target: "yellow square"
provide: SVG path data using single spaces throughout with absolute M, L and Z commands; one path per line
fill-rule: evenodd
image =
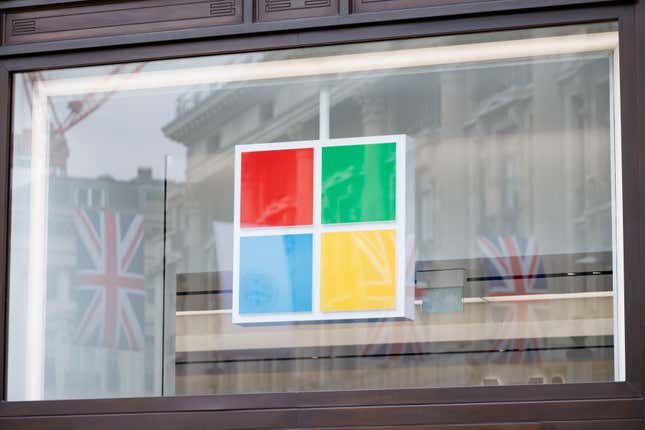
M 347 311 L 378 310 L 394 309 L 396 305 L 396 230 L 374 230 L 367 231 L 329 232 L 321 234 L 321 264 L 320 307 L 322 312 Z

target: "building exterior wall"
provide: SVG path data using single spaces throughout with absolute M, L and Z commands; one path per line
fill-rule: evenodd
M 645 98 L 645 6 L 644 2 L 546 1 L 531 2 L 491 0 L 483 2 L 405 0 L 369 1 L 290 2 L 288 6 L 272 6 L 271 1 L 172 2 L 163 0 L 115 2 L 12 0 L 0 4 L 3 34 L 0 57 L 0 138 L 2 146 L 0 242 L 7 245 L 11 75 L 32 69 L 253 50 L 424 35 L 513 28 L 616 19 L 620 21 L 625 152 L 627 317 L 627 382 L 567 386 L 440 389 L 405 389 L 392 392 L 352 392 L 376 387 L 383 382 L 377 368 L 361 387 L 347 386 L 342 361 L 331 393 L 303 393 L 302 380 L 277 380 L 271 376 L 278 368 L 248 368 L 248 377 L 233 379 L 196 366 L 163 383 L 205 391 L 217 384 L 217 395 L 119 400 L 0 403 L 0 428 L 105 428 L 145 426 L 247 428 L 398 427 L 510 429 L 643 428 L 644 411 L 642 373 L 645 357 L 640 339 L 643 301 L 638 287 L 644 278 L 639 260 L 643 247 L 640 161 L 645 153 L 638 143 L 645 137 L 642 102 Z M 466 252 L 478 259 L 478 246 L 465 238 L 488 234 L 503 235 L 507 229 L 537 231 L 544 256 L 593 249 L 602 262 L 611 246 L 611 231 L 586 242 L 597 222 L 611 216 L 605 201 L 595 201 L 592 196 L 611 193 L 600 172 L 610 166 L 593 164 L 604 137 L 603 126 L 591 130 L 583 150 L 572 140 L 553 143 L 551 165 L 560 166 L 558 177 L 530 156 L 534 146 L 518 131 L 533 120 L 569 126 L 592 123 L 601 106 L 580 106 L 580 95 L 602 91 L 602 86 L 585 87 L 577 77 L 603 75 L 590 66 L 583 70 L 546 69 L 531 85 L 522 85 L 522 77 L 497 76 L 500 82 L 518 82 L 503 92 L 486 93 L 475 77 L 463 79 L 468 85 L 454 85 L 456 74 L 442 74 L 439 87 L 451 90 L 424 107 L 438 127 L 418 126 L 416 138 L 424 149 L 417 154 L 420 164 L 436 158 L 447 160 L 437 171 L 417 173 L 428 194 L 450 187 L 456 200 L 422 207 L 429 222 L 416 228 L 431 246 L 419 252 L 428 260 L 456 260 Z M 293 93 L 266 94 L 266 104 L 245 97 L 244 90 L 221 93 L 206 88 L 177 98 L 176 114 L 163 130 L 166 136 L 184 145 L 190 154 L 185 184 L 166 184 L 168 214 L 167 275 L 179 284 L 180 275 L 218 265 L 211 220 L 229 224 L 232 210 L 226 204 L 182 199 L 187 194 L 233 187 L 231 164 L 217 158 L 233 157 L 233 144 L 314 139 L 318 133 L 316 87 Z M 328 330 L 325 336 L 305 328 L 287 340 L 268 329 L 255 338 L 235 338 L 235 328 L 218 316 L 178 317 L 173 325 L 163 327 L 177 334 L 177 362 L 187 353 L 263 346 L 308 347 L 351 345 L 357 336 L 374 336 L 369 326 L 351 333 Z M 79 198 L 80 189 L 102 190 L 98 202 L 102 207 L 146 216 L 146 258 L 153 263 L 163 251 L 157 201 L 145 201 L 147 191 L 164 193 L 163 185 L 143 176 L 129 181 L 62 178 L 55 186 L 68 187 L 70 198 Z M 355 114 L 363 135 L 386 134 L 406 114 L 403 100 L 386 102 L 382 86 L 345 85 L 331 95 L 340 104 L 360 108 Z M 490 322 L 474 336 L 466 327 L 487 318 L 481 305 L 471 304 L 467 313 L 458 317 L 429 317 L 427 324 L 451 327 L 445 331 L 405 332 L 402 337 L 418 343 L 485 338 L 501 329 Z M 73 246 L 69 213 L 62 211 L 52 221 L 61 232 L 60 271 L 50 274 L 58 285 L 56 305 L 63 319 L 72 305 L 68 293 Z M 561 374 L 536 375 L 531 369 L 479 364 L 463 377 L 464 385 L 493 385 L 498 378 L 554 382 Z M 412 362 L 387 375 L 392 384 L 433 386 L 458 374 L 462 365 L 422 374 Z M 550 327 L 540 321 L 527 321 L 527 330 L 575 336 L 591 326 L 580 327 L 569 309 L 553 305 L 549 312 L 558 323 Z M 579 300 L 574 308 L 594 322 L 593 332 L 611 334 L 614 327 L 605 298 Z M 589 373 L 610 373 L 600 353 L 592 357 L 550 357 L 553 362 L 584 380 Z M 576 227 L 541 232 L 534 219 L 517 213 L 517 207 L 534 207 L 539 217 L 571 219 Z M 109 196 L 122 182 L 140 191 L 127 202 L 113 203 Z M 579 192 L 580 200 L 554 201 L 547 189 L 561 185 Z M 6 345 L 6 325 L 17 319 L 6 312 L 7 284 L 3 282 L 1 337 Z M 533 180 L 550 186 L 519 195 L 511 184 Z M 304 363 L 299 376 L 314 381 L 322 378 L 319 364 Z M 468 204 L 478 220 L 456 210 L 461 195 L 480 196 Z M 231 339 L 224 349 L 204 334 L 213 326 Z M 147 342 L 163 342 L 156 323 L 148 327 Z M 160 388 L 151 376 L 132 371 L 153 392 Z M 227 396 L 238 391 L 287 392 L 279 395 Z M 602 279 L 578 280 L 581 291 L 594 290 Z M 152 283 L 162 283 L 162 268 L 149 264 Z M 146 298 L 154 308 L 165 300 L 182 300 L 150 294 Z M 483 169 L 501 160 L 512 169 Z M 415 97 L 413 83 L 400 98 Z M 487 145 L 483 158 L 474 145 Z M 476 223 L 490 214 L 490 225 Z M 265 127 L 267 116 L 275 119 L 271 128 Z M 218 133 L 212 135 L 213 121 L 218 121 Z M 561 166 L 566 160 L 581 160 L 576 164 Z M 20 213 L 13 213 L 11 222 L 19 222 Z M 9 280 L 5 261 L 0 271 Z M 220 153 L 208 153 L 215 142 Z M 450 133 L 438 126 L 450 123 Z M 128 379 L 119 383 L 142 386 Z M 501 206 L 506 214 L 490 212 Z M 558 107 L 548 101 L 560 97 Z M 66 336 L 53 331 L 47 337 Z M 6 398 L 5 378 L 0 381 Z M 5 353 L 0 363 L 6 369 Z

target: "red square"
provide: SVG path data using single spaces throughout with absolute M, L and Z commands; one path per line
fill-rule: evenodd
M 313 221 L 313 147 L 302 149 L 274 150 L 242 153 L 241 164 L 241 176 L 240 221 L 242 227 L 291 226 L 298 225 L 311 225 Z

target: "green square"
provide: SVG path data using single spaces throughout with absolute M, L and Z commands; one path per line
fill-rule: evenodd
M 396 220 L 396 143 L 385 143 L 322 147 L 322 223 L 326 224 Z

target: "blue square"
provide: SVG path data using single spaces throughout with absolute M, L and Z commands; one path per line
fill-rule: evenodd
M 293 234 L 286 235 L 246 237 L 240 238 L 239 309 L 239 314 L 256 314 L 302 312 L 312 312 L 312 234 Z

